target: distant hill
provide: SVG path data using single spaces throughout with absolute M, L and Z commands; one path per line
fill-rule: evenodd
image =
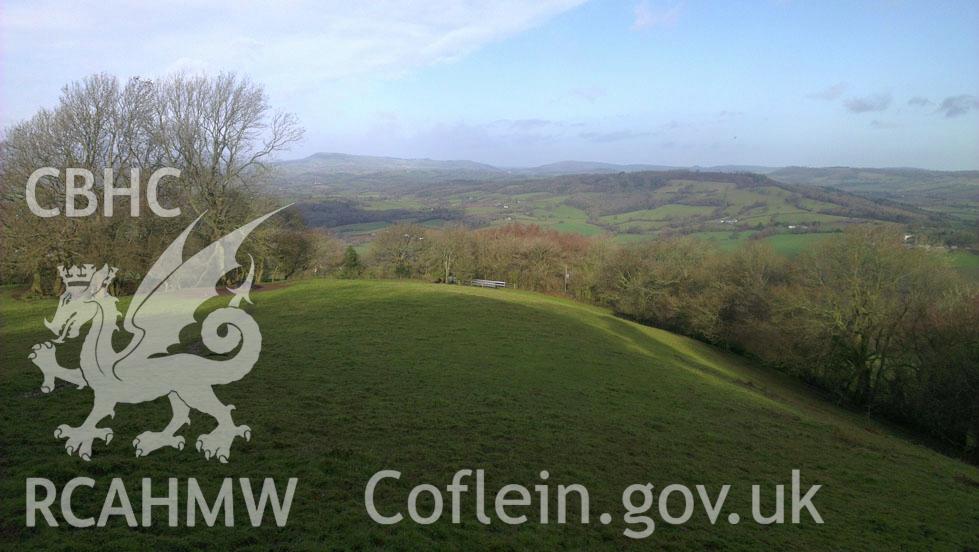
M 395 221 L 410 221 L 436 225 L 458 220 L 474 226 L 526 223 L 587 235 L 610 234 L 625 240 L 664 235 L 693 234 L 733 245 L 761 231 L 769 233 L 815 234 L 841 230 L 850 224 L 869 222 L 899 224 L 909 233 L 928 236 L 932 243 L 973 244 L 979 206 L 979 171 L 948 172 L 900 168 L 867 169 L 842 167 L 815 168 L 744 165 L 681 168 L 646 164 L 617 164 L 569 160 L 528 168 L 505 168 L 464 160 L 407 159 L 321 153 L 302 159 L 277 163 L 276 182 L 281 194 L 303 201 L 301 210 L 311 225 L 333 228 L 356 243 L 370 241 L 375 231 Z
M 426 177 L 440 181 L 473 178 L 515 178 L 569 174 L 602 174 L 624 172 L 692 170 L 694 171 L 771 173 L 778 168 L 756 165 L 720 165 L 712 167 L 688 167 L 642 163 L 623 164 L 568 160 L 534 167 L 502 167 L 464 160 L 411 159 L 323 152 L 306 157 L 276 163 L 279 179 L 285 186 L 306 184 L 319 179 L 331 179 L 339 183 L 361 180 L 377 183 L 387 177 L 394 183 L 401 182 L 408 176 Z
M 574 161 L 569 160 L 528 168 L 510 169 L 513 174 L 540 175 L 579 174 L 594 173 L 605 173 L 651 171 L 661 171 L 676 170 L 682 167 L 642 164 L 628 164 L 624 165 L 598 162 Z
M 846 191 L 872 194 L 929 193 L 944 195 L 964 193 L 979 199 L 979 171 L 936 171 L 912 168 L 873 168 L 827 167 L 815 168 L 794 166 L 776 169 L 767 174 L 774 179 L 789 183 L 836 187 Z
M 759 229 L 771 226 L 811 227 L 817 226 L 829 228 L 855 221 L 882 221 L 906 224 L 935 220 L 939 216 L 925 210 L 884 199 L 873 200 L 836 189 L 784 183 L 756 173 L 674 170 L 564 175 L 496 185 L 494 192 L 517 198 L 517 203 L 505 210 L 510 218 L 522 212 L 537 217 L 543 217 L 542 206 L 557 200 L 563 205 L 579 210 L 589 222 L 615 234 L 640 234 L 685 233 L 692 230 L 735 229 Z M 566 209 L 551 216 L 565 221 L 575 218 L 570 210 Z M 451 193 L 448 189 L 436 187 L 439 197 Z M 522 206 L 524 197 L 531 197 L 529 209 Z
M 318 153 L 302 159 L 283 161 L 276 164 L 276 182 L 286 190 L 312 186 L 324 186 L 330 189 L 357 188 L 417 188 L 419 184 L 449 182 L 463 180 L 488 180 L 492 181 L 542 177 L 571 174 L 601 174 L 627 172 L 676 170 L 680 167 L 642 164 L 621 165 L 608 163 L 577 161 L 564 161 L 533 167 L 501 167 L 465 160 L 406 159 L 402 158 L 353 155 L 339 153 Z
M 441 160 L 354 155 L 339 153 L 316 153 L 305 158 L 276 162 L 277 182 L 287 188 L 311 184 L 330 184 L 341 186 L 352 184 L 369 184 L 387 187 L 424 180 L 442 182 L 457 180 L 502 180 L 577 174 L 599 174 L 686 170 L 697 172 L 764 174 L 784 183 L 828 187 L 861 194 L 895 197 L 901 194 L 928 194 L 979 201 L 979 171 L 936 171 L 912 168 L 778 167 L 755 165 L 677 166 L 649 164 L 620 164 L 574 160 L 568 160 L 532 167 L 503 167 L 467 160 Z
M 292 192 L 331 192 L 343 189 L 382 188 L 411 188 L 421 183 L 442 182 L 456 180 L 480 180 L 504 178 L 508 176 L 507 171 L 493 166 L 465 160 L 404 159 L 400 158 L 352 155 L 339 153 L 318 153 L 305 158 L 279 162 L 274 165 L 274 183 L 282 189 Z
M 772 167 L 749 165 L 728 165 L 709 167 L 689 167 L 649 164 L 619 164 L 599 162 L 568 160 L 531 167 L 502 167 L 466 160 L 440 160 L 357 155 L 324 152 L 314 154 L 302 159 L 282 161 L 275 164 L 277 183 L 286 188 L 311 185 L 330 185 L 342 187 L 348 185 L 365 185 L 384 186 L 411 185 L 421 179 L 440 182 L 477 179 L 493 180 L 578 174 L 604 174 L 624 172 L 665 171 L 687 170 L 717 172 L 751 172 L 761 174 L 768 174 L 779 169 Z
M 779 170 L 779 167 L 764 166 L 756 165 L 717 165 L 719 166 L 701 167 L 691 167 L 691 170 L 704 170 L 714 172 L 733 172 L 735 173 L 748 172 L 767 175 Z
M 460 160 L 405 159 L 401 158 L 353 155 L 340 153 L 318 153 L 302 159 L 286 161 L 277 164 L 280 169 L 289 173 L 304 172 L 342 173 L 349 174 L 367 174 L 392 171 L 449 171 L 501 173 L 506 171 L 492 166 L 472 161 Z
M 768 173 L 772 178 L 782 182 L 803 185 L 830 187 L 872 198 L 885 198 L 949 214 L 964 222 L 975 221 L 979 215 L 979 171 L 935 171 L 910 168 L 786 167 Z
M 320 196 L 305 196 L 299 207 L 308 225 L 331 228 L 354 243 L 370 242 L 375 231 L 395 222 L 407 221 L 436 226 L 457 220 L 475 228 L 515 223 L 532 224 L 588 236 L 606 234 L 625 240 L 671 235 L 693 234 L 732 246 L 758 232 L 804 234 L 835 232 L 851 224 L 871 222 L 901 225 L 907 228 L 942 227 L 945 215 L 883 198 L 872 199 L 833 188 L 790 184 L 750 172 L 715 172 L 679 170 L 632 172 L 605 172 L 529 176 L 474 180 L 442 180 L 417 177 L 414 183 L 390 187 L 373 187 L 364 179 L 357 187 L 338 187 Z M 791 238 L 790 250 L 811 238 Z

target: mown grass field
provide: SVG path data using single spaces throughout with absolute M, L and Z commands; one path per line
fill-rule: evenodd
M 950 262 L 951 266 L 963 275 L 968 278 L 975 281 L 979 281 L 979 254 L 969 251 L 954 251 L 949 253 Z
M 117 407 L 110 446 L 97 445 L 91 464 L 67 455 L 51 433 L 61 423 L 78 424 L 91 406 L 92 392 L 63 385 L 47 396 L 38 392 L 42 377 L 26 357 L 32 344 L 51 338 L 41 319 L 54 313 L 55 301 L 22 301 L 8 288 L 0 291 L 0 546 L 9 549 L 72 550 L 157 549 L 373 549 L 383 546 L 414 550 L 654 548 L 664 550 L 970 550 L 979 542 L 979 470 L 912 442 L 859 415 L 835 408 L 795 383 L 695 341 L 618 319 L 604 310 L 538 294 L 400 282 L 308 281 L 254 293 L 251 311 L 263 330 L 263 353 L 256 367 L 244 380 L 215 389 L 222 401 L 236 405 L 235 420 L 252 426 L 252 442 L 235 441 L 229 465 L 206 462 L 196 451 L 164 449 L 137 461 L 129 442 L 142 430 L 162 428 L 170 414 L 166 400 Z M 97 479 L 97 490 L 78 489 L 74 505 L 80 514 L 97 515 L 110 477 L 124 478 L 138 514 L 139 478 L 194 477 L 212 494 L 223 477 L 300 478 L 287 527 L 250 527 L 237 494 L 238 528 L 129 528 L 117 517 L 105 529 L 25 528 L 24 481 L 40 475 L 61 484 L 80 474 Z M 487 527 L 475 522 L 471 493 L 464 496 L 461 525 L 450 524 L 448 514 L 433 525 L 377 525 L 365 514 L 364 488 L 371 475 L 384 468 L 402 471 L 402 480 L 385 482 L 377 507 L 383 512 L 404 511 L 409 488 L 425 481 L 443 488 L 459 468 L 486 469 L 489 498 L 505 483 L 537 484 L 539 470 L 549 470 L 551 484 L 581 483 L 590 490 L 592 523 L 539 525 L 530 506 L 531 522 L 515 527 L 495 521 Z M 710 525 L 701 506 L 687 525 L 673 527 L 658 519 L 655 533 L 643 542 L 623 537 L 621 493 L 630 484 L 647 482 L 659 488 L 671 483 L 733 486 L 723 512 L 740 512 L 743 523 Z M 750 522 L 750 484 L 762 484 L 770 500 L 773 484 L 789 484 L 791 469 L 802 469 L 803 483 L 824 485 L 814 500 L 826 524 L 762 526 Z M 214 424 L 197 413 L 181 432 L 191 442 Z M 601 512 L 613 513 L 612 524 L 597 523 Z

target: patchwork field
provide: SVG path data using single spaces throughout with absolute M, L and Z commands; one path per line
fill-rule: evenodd
M 527 224 L 590 236 L 610 235 L 621 242 L 690 234 L 714 241 L 718 246 L 727 249 L 763 230 L 777 250 L 792 256 L 828 234 L 855 224 L 885 224 L 938 242 L 952 232 L 966 232 L 958 217 L 885 199 L 872 199 L 816 186 L 785 184 L 754 173 L 659 172 L 566 175 L 531 179 L 496 178 L 485 180 L 425 181 L 389 186 L 364 184 L 368 189 L 337 186 L 333 195 L 324 197 L 288 192 L 294 197 L 305 198 L 305 213 L 315 212 L 317 203 L 353 201 L 345 207 L 355 213 L 334 212 L 334 216 L 306 215 L 311 225 L 328 227 L 353 244 L 365 245 L 388 223 L 407 221 L 436 226 L 455 221 L 474 227 Z

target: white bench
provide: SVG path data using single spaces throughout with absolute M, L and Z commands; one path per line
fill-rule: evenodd
M 475 279 L 470 282 L 471 286 L 476 286 L 490 288 L 506 288 L 506 281 L 497 281 L 481 279 Z

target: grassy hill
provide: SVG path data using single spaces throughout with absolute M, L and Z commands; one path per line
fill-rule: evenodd
M 801 167 L 784 167 L 769 174 L 774 179 L 789 183 L 831 187 L 873 198 L 889 199 L 947 214 L 967 224 L 974 224 L 979 210 L 979 171 L 934 171 L 905 168 L 866 168 L 832 167 L 817 168 Z
M 928 213 L 895 203 L 872 201 L 840 191 L 787 184 L 757 174 L 678 171 L 651 171 L 647 172 L 586 175 L 569 175 L 502 186 L 495 191 L 505 206 L 490 223 L 500 223 L 502 218 L 525 218 L 531 221 L 540 220 L 545 224 L 582 219 L 614 234 L 651 235 L 717 230 L 776 228 L 803 230 L 830 230 L 852 222 L 879 221 L 903 223 L 922 222 L 930 218 Z M 449 190 L 443 189 L 437 195 L 444 198 Z
M 91 405 L 91 392 L 61 386 L 49 396 L 38 393 L 41 376 L 26 358 L 32 344 L 51 337 L 41 322 L 54 311 L 55 301 L 29 302 L 14 298 L 13 289 L 0 290 L 0 544 L 27 549 L 105 550 L 128 546 L 182 550 L 208 545 L 216 549 L 349 548 L 369 549 L 384 545 L 408 549 L 616 549 L 653 546 L 659 549 L 879 549 L 966 550 L 976 546 L 979 529 L 979 470 L 907 441 L 887 428 L 827 404 L 797 384 L 700 343 L 618 319 L 603 310 L 537 294 L 397 282 L 309 281 L 255 293 L 252 311 L 263 331 L 263 354 L 253 372 L 241 381 L 216 390 L 221 400 L 237 405 L 236 421 L 252 426 L 252 442 L 236 442 L 230 464 L 207 463 L 190 447 L 181 452 L 167 448 L 137 461 L 129 444 L 139 431 L 162 428 L 170 415 L 166 400 L 117 407 L 111 446 L 97 446 L 90 465 L 68 456 L 51 432 L 60 423 L 78 424 Z M 118 517 L 106 530 L 26 529 L 24 525 L 24 479 L 42 475 L 62 484 L 76 475 L 88 475 L 103 484 L 98 492 L 79 489 L 75 508 L 97 515 L 109 477 L 123 477 L 137 503 L 139 478 L 196 477 L 211 494 L 224 476 L 300 478 L 288 527 L 126 528 Z M 475 523 L 470 493 L 463 502 L 463 524 L 453 525 L 447 516 L 430 527 L 407 522 L 388 527 L 373 524 L 364 510 L 364 488 L 371 475 L 384 468 L 402 471 L 401 482 L 388 482 L 378 499 L 381 512 L 404 511 L 409 488 L 426 481 L 443 488 L 461 468 L 486 469 L 489 499 L 503 483 L 537 484 L 539 470 L 549 470 L 551 484 L 583 483 L 591 495 L 592 524 L 505 526 L 496 519 L 489 527 Z M 658 520 L 655 533 L 643 542 L 624 538 L 620 493 L 630 484 L 647 482 L 659 489 L 671 483 L 733 486 L 718 525 L 711 527 L 701 506 L 687 525 L 672 527 Z M 774 483 L 789 484 L 791 469 L 802 469 L 803 483 L 824 485 L 814 501 L 826 523 L 761 527 L 750 521 L 750 484 L 762 484 L 770 500 Z M 191 426 L 180 431 L 190 442 L 214 423 L 194 413 Z M 731 510 L 746 521 L 734 526 L 723 521 Z M 611 525 L 597 523 L 601 511 L 614 514 Z
M 934 197 L 946 197 L 952 199 L 979 199 L 979 171 L 938 171 L 910 168 L 864 168 L 842 167 L 796 167 L 779 168 L 768 173 L 772 178 L 790 183 L 825 186 L 872 195 L 928 194 Z

